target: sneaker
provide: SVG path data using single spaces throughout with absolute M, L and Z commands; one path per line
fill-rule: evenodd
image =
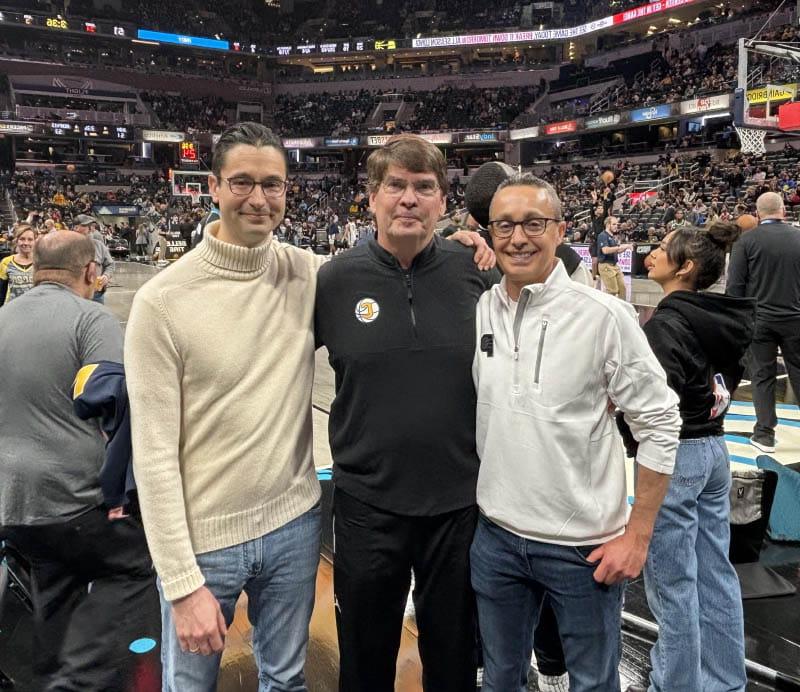
M 569 692 L 569 681 L 568 674 L 565 673 L 559 676 L 548 676 L 539 674 L 537 678 L 537 685 L 539 692 Z
M 767 453 L 774 453 L 777 440 L 773 438 L 772 440 L 765 438 L 758 438 L 754 436 L 750 438 L 750 444 L 762 452 Z

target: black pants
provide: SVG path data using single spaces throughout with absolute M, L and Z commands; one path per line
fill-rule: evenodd
M 750 349 L 750 366 L 753 388 L 753 402 L 757 419 L 753 435 L 768 442 L 773 442 L 777 421 L 775 406 L 775 390 L 777 362 L 777 351 L 779 346 L 783 356 L 791 385 L 796 396 L 800 397 L 800 320 L 782 322 L 758 322 Z
M 96 508 L 64 523 L 47 525 L 4 527 L 3 534 L 30 563 L 32 596 L 34 611 L 34 671 L 39 679 L 38 689 L 52 691 L 96 692 L 127 689 L 123 679 L 132 657 L 127 648 L 134 639 L 149 637 L 160 641 L 160 623 L 155 579 L 141 524 L 133 517 L 109 521 L 104 509 Z
M 392 692 L 404 613 L 412 569 L 415 577 L 414 601 L 419 635 L 418 645 L 423 668 L 423 689 L 427 692 L 474 692 L 476 683 L 476 642 L 475 602 L 470 580 L 469 551 L 479 513 L 475 506 L 436 516 L 414 517 L 392 514 L 365 504 L 339 490 L 334 490 L 334 588 L 340 659 L 339 692 Z

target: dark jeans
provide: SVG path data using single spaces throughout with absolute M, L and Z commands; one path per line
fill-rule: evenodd
M 105 509 L 95 508 L 67 522 L 47 525 L 3 527 L 3 534 L 30 563 L 32 596 L 34 611 L 34 671 L 40 679 L 37 689 L 53 691 L 95 692 L 124 689 L 123 675 L 130 656 L 127 648 L 133 640 L 146 636 L 158 640 L 160 627 L 155 577 L 141 524 L 133 517 L 109 521 Z M 152 612 L 152 623 L 141 622 L 148 609 Z
M 543 543 L 522 538 L 502 529 L 481 515 L 471 550 L 472 582 L 475 590 L 484 656 L 483 692 L 524 692 L 527 688 L 527 680 L 534 635 L 544 597 L 549 599 L 557 620 L 572 692 L 620 692 L 618 668 L 621 650 L 621 618 L 623 583 L 610 586 L 599 584 L 592 578 L 596 565 L 587 562 L 586 557 L 596 546 L 574 547 Z
M 549 598 L 545 597 L 540 610 L 538 622 L 534 633 L 533 648 L 539 673 L 548 676 L 559 676 L 564 674 L 567 669 L 555 614 Z
M 344 692 L 393 692 L 402 625 L 412 568 L 415 576 L 414 600 L 419 636 L 418 645 L 423 668 L 422 682 L 425 692 L 474 692 L 477 668 L 475 650 L 475 603 L 470 583 L 469 550 L 477 517 L 476 506 L 434 516 L 405 516 L 382 511 L 336 489 L 334 493 L 334 592 L 340 656 L 339 691 Z
M 800 397 L 800 319 L 782 322 L 758 322 L 750 349 L 750 367 L 753 386 L 753 402 L 757 419 L 754 429 L 754 436 L 769 443 L 773 442 L 777 423 L 775 404 L 775 390 L 778 348 L 780 347 L 786 366 L 790 382 L 796 396 Z

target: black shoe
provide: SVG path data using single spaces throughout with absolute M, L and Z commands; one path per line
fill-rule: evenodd
M 761 437 L 754 436 L 753 435 L 750 440 L 750 444 L 762 452 L 767 453 L 774 453 L 777 440 L 773 437 L 769 438 L 765 436 Z

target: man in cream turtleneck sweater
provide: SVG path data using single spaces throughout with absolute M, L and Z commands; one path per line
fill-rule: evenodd
M 125 359 L 132 417 L 134 466 L 146 535 L 158 576 L 162 608 L 163 689 L 178 692 L 214 691 L 225 636 L 241 591 L 248 593 L 254 652 L 262 687 L 277 690 L 306 690 L 303 672 L 319 554 L 320 490 L 312 460 L 311 394 L 314 364 L 313 310 L 318 258 L 311 253 L 273 241 L 272 233 L 284 215 L 287 166 L 279 138 L 261 124 L 241 123 L 224 131 L 214 152 L 210 190 L 220 210 L 220 221 L 210 225 L 197 248 L 143 286 L 135 297 L 127 327 Z

